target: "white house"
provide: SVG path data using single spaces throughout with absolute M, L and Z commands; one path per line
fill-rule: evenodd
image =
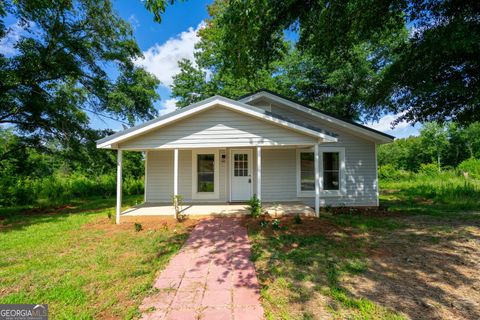
M 122 150 L 145 152 L 145 203 L 171 203 L 172 195 L 183 195 L 185 203 L 224 203 L 245 202 L 255 194 L 264 202 L 300 202 L 313 206 L 317 215 L 321 206 L 378 206 L 378 187 L 376 145 L 391 142 L 393 137 L 356 123 L 343 120 L 290 100 L 267 90 L 262 90 L 235 101 L 221 96 L 215 96 L 107 137 L 97 141 L 97 148 L 118 149 L 117 202 L 117 223 L 120 215 L 121 194 Z

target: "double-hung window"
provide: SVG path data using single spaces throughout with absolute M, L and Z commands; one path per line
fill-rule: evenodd
M 336 147 L 319 147 L 319 162 L 320 190 L 322 196 L 337 196 L 342 195 L 345 191 L 345 153 L 344 148 Z M 297 194 L 299 197 L 310 196 L 314 196 L 315 186 L 315 174 L 314 151 L 310 149 L 297 150 Z

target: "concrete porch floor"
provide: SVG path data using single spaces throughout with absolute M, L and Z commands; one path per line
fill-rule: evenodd
M 249 214 L 248 205 L 244 203 L 227 204 L 199 203 L 191 204 L 187 203 L 181 206 L 182 214 L 193 216 L 239 216 Z M 146 203 L 129 208 L 122 212 L 122 216 L 174 216 L 174 208 L 172 205 L 165 203 Z M 299 214 L 306 216 L 315 216 L 314 210 L 310 207 L 302 203 L 296 202 L 288 202 L 283 203 L 263 203 L 263 211 L 269 213 L 270 215 Z

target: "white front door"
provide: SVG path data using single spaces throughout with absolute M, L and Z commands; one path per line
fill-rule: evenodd
M 242 201 L 249 200 L 252 196 L 252 150 L 232 150 L 231 157 L 231 201 Z

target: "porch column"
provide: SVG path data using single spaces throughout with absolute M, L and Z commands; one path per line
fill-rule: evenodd
M 177 196 L 178 194 L 178 149 L 174 149 L 174 196 Z
M 315 212 L 317 216 L 318 217 L 319 217 L 320 209 L 320 197 L 319 199 L 320 193 L 320 188 L 319 161 L 319 145 L 318 143 L 314 145 L 314 158 L 315 178 Z
M 116 224 L 120 224 L 120 218 L 122 199 L 122 157 L 122 150 L 118 149 L 117 160 L 117 185 L 116 206 Z
M 174 149 L 174 197 L 178 196 L 178 149 Z M 176 217 L 176 213 L 174 210 L 174 218 Z
M 261 147 L 259 146 L 257 146 L 257 159 L 256 176 L 257 188 L 256 186 L 257 192 L 257 196 L 260 201 L 261 201 Z

